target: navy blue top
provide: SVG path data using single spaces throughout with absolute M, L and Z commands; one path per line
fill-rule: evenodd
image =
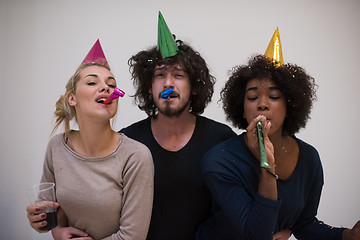
M 213 198 L 212 215 L 207 222 L 202 225 L 198 231 L 197 238 L 203 240 L 221 239 L 232 240 L 250 239 L 263 240 L 272 240 L 273 234 L 281 230 L 289 228 L 297 239 L 309 239 L 324 240 L 341 239 L 344 228 L 334 228 L 321 222 L 316 218 L 323 182 L 323 171 L 317 149 L 299 139 L 295 138 L 299 146 L 299 159 L 292 175 L 286 180 L 277 179 L 278 200 L 273 200 L 262 197 L 257 193 L 259 178 L 261 173 L 259 162 L 248 149 L 243 138 L 243 134 L 231 139 L 216 146 L 205 155 L 202 162 L 202 171 L 205 182 L 211 192 Z
M 207 118 L 200 116 L 196 116 L 196 125 L 192 137 L 184 147 L 178 151 L 169 151 L 163 148 L 158 144 L 153 135 L 151 129 L 151 119 L 147 118 L 121 130 L 124 133 L 129 137 L 141 142 L 149 148 L 153 157 L 155 171 L 154 188 L 154 200 L 151 221 L 147 240 L 194 240 L 196 232 L 200 224 L 208 218 L 211 212 L 211 195 L 204 182 L 201 175 L 201 160 L 206 153 L 217 144 L 237 135 L 230 129 L 230 127 Z

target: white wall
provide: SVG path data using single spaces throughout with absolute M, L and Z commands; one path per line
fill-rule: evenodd
M 120 86 L 126 93 L 126 97 L 119 101 L 119 111 L 115 128 L 117 130 L 147 116 L 135 106 L 129 96 L 134 93 L 127 64 L 128 57 L 156 43 L 158 10 L 161 10 L 172 32 L 179 38 L 188 42 L 204 56 L 217 80 L 213 101 L 203 115 L 226 123 L 222 108 L 218 105 L 219 92 L 228 76 L 227 71 L 237 64 L 245 64 L 251 55 L 264 52 L 275 28 L 279 27 L 285 61 L 303 66 L 316 80 L 319 86 L 318 95 L 308 126 L 297 136 L 317 147 L 322 158 L 325 175 L 325 183 L 318 217 L 326 222 L 338 226 L 352 227 L 360 217 L 360 190 L 359 127 L 360 81 L 359 77 L 360 53 L 360 13 L 360 4 L 359 0 L 279 1 L 258 0 L 254 1 L 233 0 L 213 1 L 204 0 L 192 1 L 185 0 L 181 1 L 140 0 L 132 1 L 92 1 L 0 0 L 0 92 L 1 96 L 0 139 L 1 162 L 0 187 L 0 235 L 1 239 L 51 239 L 49 235 L 36 234 L 28 225 L 25 209 L 27 202 L 24 192 L 25 188 L 38 182 L 40 178 L 44 153 L 53 125 L 52 115 L 56 100 L 64 91 L 65 84 L 87 53 L 97 38 L 100 38 L 104 50 Z

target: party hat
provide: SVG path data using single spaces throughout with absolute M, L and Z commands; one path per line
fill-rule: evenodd
M 104 53 L 98 38 L 97 40 L 85 58 L 82 63 L 94 62 L 102 64 L 108 67 L 110 67 L 109 66 Z
M 166 23 L 160 11 L 159 10 L 158 27 L 158 34 L 157 51 L 160 51 L 162 59 L 169 57 L 175 56 L 178 52 L 178 47 L 176 44 L 175 40 Z
M 274 33 L 266 50 L 264 55 L 269 58 L 277 62 L 276 65 L 278 67 L 284 64 L 284 63 L 281 44 L 279 31 L 277 27 Z

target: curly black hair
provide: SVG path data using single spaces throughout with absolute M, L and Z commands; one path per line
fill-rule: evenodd
M 198 52 L 193 50 L 191 47 L 180 40 L 176 40 L 176 44 L 178 45 L 178 54 L 172 57 L 162 59 L 159 52 L 157 51 L 156 46 L 144 51 L 142 51 L 131 57 L 128 61 L 133 82 L 136 89 L 136 93 L 133 96 L 140 109 L 146 112 L 149 117 L 156 117 L 157 112 L 157 108 L 154 103 L 152 96 L 149 92 L 152 84 L 153 76 L 156 66 L 164 65 L 171 65 L 177 63 L 183 64 L 185 72 L 188 74 L 192 89 L 190 89 L 198 94 L 191 96 L 190 112 L 194 114 L 199 114 L 203 113 L 206 106 L 211 100 L 214 91 L 213 87 L 215 83 L 215 79 L 209 72 L 209 70 L 205 61 Z
M 290 64 L 282 65 L 278 67 L 276 62 L 262 55 L 257 55 L 249 60 L 248 65 L 235 66 L 232 70 L 231 75 L 221 92 L 221 100 L 223 103 L 223 108 L 229 121 L 236 127 L 240 129 L 246 129 L 248 124 L 245 118 L 243 117 L 245 92 L 247 83 L 253 79 L 270 79 L 276 83 L 284 96 L 287 104 L 286 109 L 287 114 L 283 126 L 283 135 L 287 135 L 291 136 L 298 132 L 301 128 L 305 127 L 310 115 L 313 102 L 316 98 L 316 85 L 313 77 L 309 76 L 304 69 L 296 65 Z

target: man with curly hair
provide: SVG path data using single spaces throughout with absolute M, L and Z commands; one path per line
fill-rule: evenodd
M 140 109 L 147 113 L 147 118 L 121 130 L 126 135 L 145 144 L 152 153 L 155 168 L 154 199 L 152 217 L 148 235 L 148 239 L 165 240 L 188 240 L 195 239 L 195 234 L 198 227 L 210 214 L 211 202 L 211 196 L 201 177 L 201 160 L 204 154 L 212 147 L 219 143 L 236 135 L 228 126 L 209 119 L 200 115 L 211 100 L 215 78 L 211 75 L 204 59 L 188 45 L 179 40 L 175 43 L 178 48 L 176 55 L 162 58 L 156 47 L 143 51 L 130 58 L 129 64 L 136 89 L 135 98 Z M 161 92 L 168 89 L 175 90 L 166 98 L 161 97 Z

